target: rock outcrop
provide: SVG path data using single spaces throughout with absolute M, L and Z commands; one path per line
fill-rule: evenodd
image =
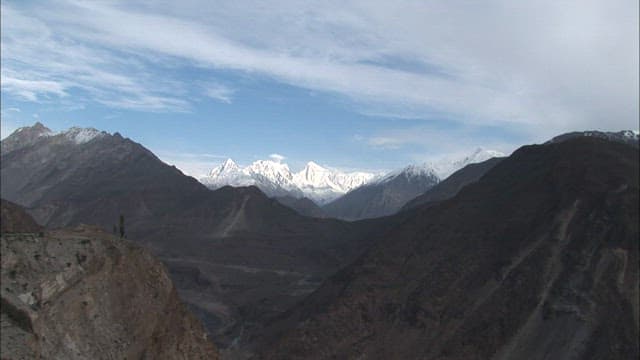
M 1 352 L 4 359 L 217 359 L 218 355 L 213 343 L 208 339 L 203 327 L 181 302 L 173 285 L 162 264 L 147 251 L 125 240 L 117 238 L 94 227 L 83 225 L 71 230 L 60 230 L 35 233 L 20 231 L 1 234 L 1 321 L 2 333 Z M 5 226 L 5 212 L 10 212 L 3 201 L 3 231 Z
M 23 210 L 19 205 L 3 199 L 0 199 L 1 204 L 0 207 L 0 233 L 37 233 L 42 231 L 42 226 L 36 223 L 34 219 Z

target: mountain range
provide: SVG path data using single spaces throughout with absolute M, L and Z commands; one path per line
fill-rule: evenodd
M 366 246 L 369 239 L 366 234 L 379 231 L 389 224 L 367 223 L 347 223 L 335 220 L 304 217 L 277 201 L 268 197 L 255 186 L 233 188 L 228 186 L 212 191 L 193 178 L 164 163 L 143 146 L 117 133 L 111 134 L 90 129 L 82 131 L 75 128 L 56 134 L 39 123 L 31 127 L 20 129 L 2 141 L 0 168 L 1 196 L 26 208 L 38 223 L 48 228 L 56 228 L 92 224 L 110 232 L 118 223 L 120 214 L 124 217 L 127 237 L 148 248 L 166 264 L 182 298 L 200 318 L 217 344 L 225 350 L 244 348 L 252 333 L 313 290 L 328 276 L 357 257 Z
M 214 191 L 165 163 L 141 145 L 120 135 L 76 127 L 56 134 L 40 124 L 17 130 L 1 142 L 0 176 L 2 197 L 23 206 L 38 224 L 18 216 L 15 221 L 36 231 L 75 226 L 79 233 L 103 234 L 124 218 L 126 236 L 164 262 L 180 296 L 201 321 L 225 358 L 310 359 L 351 358 L 494 359 L 638 358 L 638 258 L 638 145 L 609 136 L 572 135 L 540 145 L 524 146 L 505 158 L 470 163 L 442 180 L 434 166 L 413 166 L 376 178 L 344 195 L 373 185 L 382 190 L 360 203 L 391 204 L 402 211 L 373 219 L 351 221 L 303 216 L 282 203 L 317 212 L 308 202 L 295 197 L 272 199 L 256 186 L 222 186 Z M 395 188 L 424 190 L 413 199 L 390 202 Z M 108 285 L 125 272 L 101 273 Z M 180 330 L 161 326 L 163 335 Z M 56 262 L 77 251 L 73 248 Z
M 637 148 L 614 141 L 586 136 L 578 136 L 544 145 L 524 146 L 492 167 L 476 181 L 463 188 L 453 197 L 435 204 L 420 205 L 387 219 L 404 218 L 383 235 L 357 260 L 333 276 L 316 291 L 281 317 L 266 330 L 261 353 L 265 359 L 473 359 L 632 359 L 638 358 L 639 207 L 639 154 Z
M 375 177 L 373 173 L 361 172 L 355 172 L 347 173 L 323 167 L 313 162 L 308 162 L 301 171 L 294 173 L 289 169 L 288 165 L 278 161 L 266 160 L 259 160 L 246 167 L 242 168 L 231 159 L 227 159 L 220 165 L 211 170 L 208 176 L 199 180 L 213 190 L 227 185 L 236 187 L 254 185 L 258 187 L 266 194 L 271 197 L 291 196 L 297 198 L 306 197 L 319 204 L 323 204 L 336 198 L 366 183 Z
M 469 155 L 458 159 L 442 159 L 436 162 L 426 163 L 419 165 L 411 165 L 399 170 L 391 172 L 357 188 L 329 203 L 321 208 L 327 216 L 351 221 L 368 218 L 374 218 L 393 214 L 400 210 L 407 202 L 428 191 L 441 182 L 442 179 L 447 179 L 458 171 L 466 166 L 505 155 L 497 151 L 479 148 Z
M 358 172 L 347 173 L 320 166 L 314 162 L 308 162 L 302 170 L 294 173 L 282 161 L 259 160 L 246 167 L 242 168 L 229 158 L 211 171 L 208 176 L 199 180 L 213 190 L 227 185 L 236 187 L 255 185 L 270 197 L 283 200 L 284 204 L 310 216 L 326 216 L 349 220 L 378 217 L 394 213 L 408 201 L 421 194 L 440 181 L 459 169 L 469 164 L 481 162 L 494 157 L 505 156 L 500 152 L 478 148 L 471 154 L 462 158 L 446 159 L 419 165 L 411 165 L 403 169 L 381 174 Z M 323 209 L 320 210 L 305 202 L 306 197 Z

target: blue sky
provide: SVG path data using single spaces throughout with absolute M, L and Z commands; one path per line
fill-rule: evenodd
M 243 164 L 277 153 L 282 155 L 295 170 L 310 160 L 341 169 L 382 170 L 469 152 L 478 146 L 508 152 L 523 144 L 542 141 L 561 132 L 591 129 L 611 130 L 638 129 L 638 0 L 597 0 L 515 2 L 490 0 L 485 2 L 455 1 L 333 1 L 311 2 L 289 1 L 83 1 L 2 1 L 2 137 L 21 126 L 40 121 L 56 131 L 73 126 L 89 126 L 130 137 L 189 174 L 199 176 L 228 156 Z

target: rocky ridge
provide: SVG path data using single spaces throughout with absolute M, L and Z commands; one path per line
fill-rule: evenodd
M 60 230 L 32 233 L 32 227 L 20 228 L 20 223 L 8 224 L 14 219 L 27 217 L 26 213 L 4 216 L 15 209 L 8 209 L 3 201 L 3 229 L 10 228 L 15 231 L 1 233 L 1 294 L 2 306 L 1 317 L 2 337 L 1 350 L 3 359 L 59 358 L 70 359 L 218 359 L 218 353 L 202 326 L 181 301 L 163 265 L 147 251 L 123 239 L 117 238 L 94 227 L 83 225 L 70 230 Z

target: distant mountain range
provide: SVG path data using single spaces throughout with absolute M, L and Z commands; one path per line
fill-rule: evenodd
M 199 180 L 208 187 L 214 189 L 227 185 L 236 187 L 254 185 L 258 187 L 270 197 L 282 197 L 289 196 L 297 198 L 306 197 L 319 204 L 323 204 L 336 198 L 366 183 L 375 177 L 374 173 L 360 172 L 353 172 L 347 173 L 323 167 L 313 162 L 308 162 L 302 171 L 294 173 L 289 169 L 288 165 L 281 162 L 269 160 L 259 160 L 246 167 L 242 168 L 231 159 L 227 159 L 220 165 L 211 170 L 208 176 Z
M 328 216 L 327 210 L 336 200 L 319 209 L 311 200 L 289 196 L 269 198 L 257 186 L 223 187 L 213 190 L 157 158 L 152 152 L 128 138 L 92 129 L 73 128 L 57 134 L 40 124 L 20 129 L 2 141 L 0 162 L 1 196 L 24 207 L 45 230 L 91 223 L 109 231 L 124 214 L 127 237 L 148 248 L 165 263 L 182 299 L 201 320 L 224 354 L 280 359 L 372 358 L 479 359 L 540 358 L 562 359 L 578 354 L 593 354 L 592 358 L 638 358 L 637 300 L 638 262 L 638 144 L 616 136 L 570 135 L 542 145 L 523 146 L 507 158 L 473 162 L 483 158 L 482 150 L 449 168 L 435 164 L 412 166 L 372 179 L 343 196 L 354 198 L 345 217 L 388 216 L 351 222 L 299 215 Z M 287 180 L 285 166 L 260 163 L 252 171 Z M 464 164 L 468 165 L 443 179 L 443 175 Z
M 225 186 L 237 187 L 255 185 L 270 197 L 284 199 L 292 198 L 287 201 L 288 206 L 295 203 L 291 200 L 307 198 L 324 208 L 327 216 L 352 220 L 387 215 L 397 211 L 405 202 L 422 193 L 435 183 L 468 164 L 480 162 L 496 156 L 504 156 L 501 152 L 479 148 L 471 154 L 462 158 L 444 159 L 434 162 L 411 166 L 385 174 L 377 174 L 365 172 L 353 172 L 347 173 L 321 166 L 311 161 L 299 172 L 292 172 L 287 164 L 278 161 L 266 160 L 259 160 L 246 167 L 241 167 L 229 158 L 213 169 L 207 176 L 199 180 L 212 190 Z M 317 210 L 303 214 L 321 214 Z
M 341 197 L 329 203 L 322 208 L 326 216 L 347 220 L 355 220 L 385 216 L 394 214 L 409 201 L 424 193 L 439 183 L 442 179 L 446 179 L 453 173 L 467 165 L 485 161 L 490 158 L 505 156 L 501 152 L 479 148 L 471 154 L 459 159 L 443 159 L 439 161 L 420 165 L 411 165 L 376 179 L 355 189 Z
M 390 215 L 396 212 L 408 201 L 423 193 L 438 183 L 440 179 L 431 167 L 425 167 L 410 166 L 400 171 L 392 173 L 382 178 L 360 187 L 352 191 L 323 207 L 324 212 L 331 217 L 348 220 L 356 220 L 368 218 L 373 218 Z

